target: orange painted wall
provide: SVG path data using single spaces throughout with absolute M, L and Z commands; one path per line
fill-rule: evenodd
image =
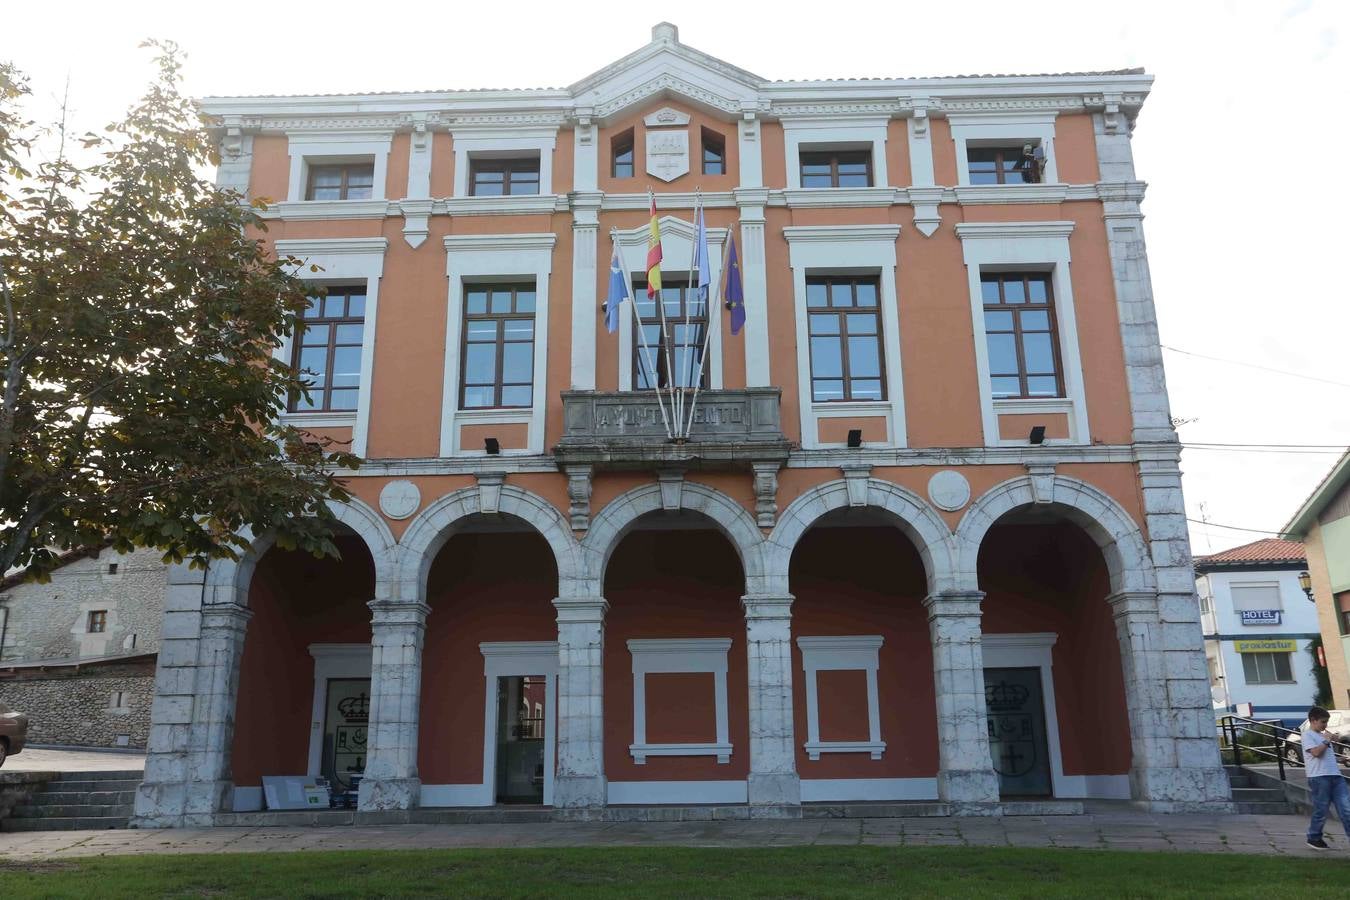
M 1032 428 L 1038 425 L 1044 426 L 1046 439 L 1065 439 L 1069 434 L 1068 417 L 1064 414 L 1009 414 L 998 416 L 999 433 L 1001 438 L 1008 440 L 1016 439 L 1026 441 Z
M 607 569 L 604 592 L 611 605 L 606 621 L 604 666 L 605 768 L 609 781 L 743 780 L 748 774 L 748 727 L 745 626 L 739 600 L 745 589 L 742 572 L 735 551 L 721 534 L 712 531 L 638 532 L 627 535 L 614 554 Z M 714 757 L 652 757 L 643 765 L 634 764 L 628 749 L 633 739 L 632 659 L 626 641 L 647 638 L 731 638 L 727 678 L 729 735 L 734 748 L 729 764 L 719 764 Z M 659 722 L 657 734 L 703 733 L 714 701 L 710 690 L 649 715 L 649 741 L 653 722 Z
M 671 99 L 648 103 L 598 130 L 599 188 L 608 193 L 643 193 L 650 187 L 655 193 L 693 191 L 697 186 L 706 192 L 731 190 L 739 184 L 738 137 L 735 123 L 710 116 L 693 106 Z M 643 120 L 645 116 L 666 107 L 674 108 L 690 116 L 688 129 L 690 168 L 689 173 L 670 182 L 646 175 L 646 151 Z M 703 128 L 721 137 L 726 155 L 726 175 L 702 175 L 701 137 Z M 634 144 L 634 178 L 614 178 L 612 165 L 614 140 L 630 130 L 636 137 Z
M 886 419 L 882 417 L 850 417 L 846 418 L 820 418 L 817 424 L 818 440 L 824 443 L 846 443 L 848 431 L 852 429 L 861 429 L 863 441 L 885 443 L 887 439 Z
M 805 534 L 792 558 L 789 587 L 795 598 L 792 611 L 794 719 L 798 774 L 803 778 L 877 778 L 934 777 L 938 768 L 938 749 L 933 724 L 936 713 L 931 647 L 922 599 L 926 592 L 922 563 L 911 543 L 896 529 L 881 527 L 814 528 Z M 881 760 L 872 760 L 867 754 L 823 754 L 818 761 L 810 761 L 801 745 L 808 739 L 804 675 L 797 636 L 882 635 L 883 644 L 879 651 L 878 689 L 882 738 L 888 744 Z M 860 721 L 866 739 L 866 691 L 844 692 L 850 681 L 827 678 L 819 684 L 840 688 L 838 692 L 818 695 L 820 704 L 831 707 L 822 713 L 822 738 L 826 737 L 825 725 L 856 732 Z
M 487 687 L 480 641 L 556 641 L 556 615 L 550 601 L 558 594 L 556 569 L 546 542 L 536 534 L 501 533 L 497 534 L 462 534 L 451 538 L 436 559 L 429 574 L 427 631 L 425 636 L 418 767 L 423 784 L 474 784 L 482 782 L 484 710 Z
M 271 549 L 258 561 L 249 590 L 249 606 L 253 614 L 248 624 L 242 657 L 231 761 L 233 782 L 239 786 L 259 786 L 263 775 L 306 775 L 314 685 L 314 660 L 307 649 L 311 643 L 369 643 L 371 636 L 369 601 L 374 597 L 374 567 L 361 539 L 341 536 L 335 540 L 344 559 L 316 559 L 305 554 Z

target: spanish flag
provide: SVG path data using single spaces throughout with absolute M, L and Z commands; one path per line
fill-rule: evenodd
M 655 203 L 654 194 L 650 194 L 650 230 L 647 259 L 647 294 L 650 300 L 658 298 L 662 287 L 660 266 L 662 259 L 662 254 L 659 225 Z

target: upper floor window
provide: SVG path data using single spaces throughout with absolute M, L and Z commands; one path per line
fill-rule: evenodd
M 634 139 L 633 132 L 631 129 L 614 139 L 612 146 L 612 175 L 616 178 L 629 178 L 635 175 L 634 153 Z
M 1028 143 L 1006 146 L 967 147 L 969 184 L 975 185 L 1039 183 L 1043 180 L 1044 156 L 1036 145 Z
M 1266 584 L 1231 584 L 1230 589 L 1234 610 L 1238 612 L 1252 610 L 1283 610 L 1278 584 L 1268 583 Z
M 360 384 L 366 289 L 362 286 L 330 286 L 323 297 L 312 297 L 303 317 L 303 330 L 297 329 L 291 363 L 309 383 L 309 399 L 299 396 L 293 397 L 289 405 L 290 411 L 348 411 L 356 409 Z
M 647 389 L 656 386 L 666 387 L 672 382 L 681 388 L 708 387 L 710 374 L 708 366 L 700 364 L 707 340 L 708 315 L 706 302 L 686 282 L 664 278 L 659 300 L 663 304 L 666 324 L 664 341 L 662 335 L 661 311 L 654 300 L 647 297 L 645 282 L 638 282 L 634 288 L 642 331 L 640 338 L 635 331 L 633 354 L 633 389 Z
M 514 284 L 465 285 L 461 386 L 461 409 L 531 407 L 533 395 L 536 288 L 533 283 Z
M 721 135 L 703 128 L 701 132 L 702 154 L 702 175 L 721 175 L 726 174 L 726 165 L 725 142 Z
M 980 275 L 992 394 L 994 398 L 1040 398 L 1064 396 L 1050 274 L 1029 272 L 985 272 Z
M 308 183 L 305 198 L 309 200 L 348 200 L 371 199 L 374 181 L 374 164 L 367 162 L 310 166 Z
M 1294 681 L 1289 653 L 1242 653 L 1244 677 L 1247 684 L 1289 683 Z
M 881 342 L 881 320 L 878 299 L 878 280 L 874 277 L 831 276 L 827 277 L 807 277 L 806 284 L 809 326 L 812 399 L 817 402 L 842 401 L 872 401 L 885 399 L 883 352 Z
M 871 153 L 867 150 L 829 150 L 800 152 L 800 179 L 802 188 L 833 187 L 868 187 L 872 185 Z
M 475 158 L 470 160 L 470 194 L 474 196 L 537 195 L 540 189 L 540 170 L 539 157 L 522 158 Z
M 87 633 L 105 633 L 107 625 L 107 610 L 96 610 L 88 612 L 87 625 Z

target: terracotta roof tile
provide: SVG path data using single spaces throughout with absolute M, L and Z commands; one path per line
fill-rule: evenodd
M 1217 565 L 1236 565 L 1254 563 L 1306 563 L 1306 553 L 1301 543 L 1273 538 L 1260 540 L 1206 556 L 1195 557 L 1196 566 Z

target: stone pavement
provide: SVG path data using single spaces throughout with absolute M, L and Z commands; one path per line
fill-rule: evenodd
M 68 749 L 41 749 L 27 746 L 23 751 L 7 758 L 1 771 L 123 771 L 143 769 L 145 764 L 145 755 L 143 751 L 108 751 Z
M 1090 848 L 1310 856 L 1319 854 L 1304 845 L 1306 818 L 1293 816 L 1162 815 L 1126 809 L 1111 809 L 1074 816 L 979 818 L 934 818 L 759 820 L 670 823 L 563 823 L 312 827 L 224 827 L 207 829 L 0 833 L 0 857 L 12 860 L 56 859 L 98 855 L 315 851 L 319 850 L 492 848 L 600 846 L 673 846 L 728 847 L 827 845 L 929 846 L 934 845 Z M 1350 857 L 1350 843 L 1338 830 L 1327 830 L 1333 858 Z

